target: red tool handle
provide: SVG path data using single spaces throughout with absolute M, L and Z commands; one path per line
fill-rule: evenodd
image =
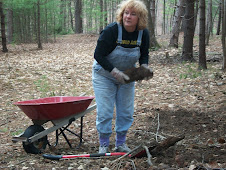
M 73 155 L 52 155 L 44 154 L 43 157 L 49 159 L 54 160 L 67 159 L 87 157 L 95 157 L 110 156 L 121 156 L 127 154 L 124 152 L 117 152 L 113 153 L 99 153 L 89 154 Z

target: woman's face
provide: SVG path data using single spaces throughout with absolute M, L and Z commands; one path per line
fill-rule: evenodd
M 132 32 L 135 31 L 136 27 L 138 23 L 138 19 L 139 19 L 137 14 L 134 9 L 128 8 L 126 8 L 123 14 L 123 24 L 125 28 L 128 32 Z

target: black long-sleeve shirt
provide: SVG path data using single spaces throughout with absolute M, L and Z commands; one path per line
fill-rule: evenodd
M 96 60 L 106 71 L 107 69 L 110 73 L 114 67 L 108 60 L 107 57 L 116 47 L 117 46 L 118 30 L 118 26 L 116 22 L 110 24 L 102 31 L 98 40 L 94 55 L 95 60 Z M 148 64 L 149 54 L 149 33 L 147 29 L 143 30 L 142 42 L 140 48 L 141 55 L 139 59 L 139 64 Z M 137 30 L 133 32 L 127 32 L 123 26 L 122 27 L 122 42 L 121 46 L 127 48 L 134 48 L 138 46 L 136 44 L 137 40 L 139 31 Z

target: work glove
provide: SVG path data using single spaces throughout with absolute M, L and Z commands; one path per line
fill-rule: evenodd
M 151 76 L 145 77 L 145 80 L 148 80 L 152 78 L 153 76 L 153 72 L 152 68 L 149 68 L 147 64 L 143 64 L 140 66 L 144 68 L 151 73 Z
M 110 72 L 113 77 L 119 82 L 123 84 L 125 84 L 125 80 L 128 81 L 130 79 L 129 76 L 128 76 L 116 68 L 115 68 Z

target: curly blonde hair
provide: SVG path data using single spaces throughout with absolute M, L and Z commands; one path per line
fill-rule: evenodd
M 138 30 L 142 30 L 146 28 L 147 27 L 148 17 L 148 13 L 147 9 L 145 5 L 142 1 L 138 0 L 123 0 L 119 5 L 119 7 L 116 13 L 116 21 L 120 23 L 122 26 L 123 22 L 123 15 L 126 8 L 134 9 L 139 18 L 137 28 Z

